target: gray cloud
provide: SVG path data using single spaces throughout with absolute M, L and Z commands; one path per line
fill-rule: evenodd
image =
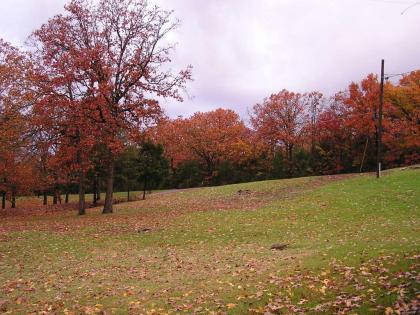
M 173 59 L 175 68 L 181 68 L 188 64 L 194 65 L 194 81 L 189 84 L 188 93 L 193 98 L 187 98 L 183 104 L 168 100 L 162 103 L 171 116 L 188 115 L 196 111 L 204 111 L 219 107 L 235 108 L 245 119 L 247 108 L 271 94 L 285 88 L 296 91 L 319 90 L 328 95 L 345 88 L 351 81 L 357 81 L 371 72 L 378 72 L 381 57 L 386 60 L 386 73 L 400 73 L 420 67 L 420 6 L 414 7 L 403 15 L 399 14 L 414 1 L 340 0 L 200 0 L 154 0 L 161 7 L 175 10 L 175 16 L 181 20 L 182 26 L 172 34 L 170 39 L 179 43 Z M 30 32 L 55 14 L 62 11 L 65 0 L 0 0 L 0 11 L 4 13 L 0 23 L 0 36 L 16 44 L 21 44 Z

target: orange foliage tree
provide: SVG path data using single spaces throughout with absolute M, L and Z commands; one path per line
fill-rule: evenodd
M 392 105 L 388 113 L 388 117 L 389 123 L 384 135 L 384 142 L 389 150 L 386 155 L 387 161 L 395 165 L 420 163 L 420 70 L 418 70 L 406 75 L 402 78 L 397 86 L 390 86 L 386 91 L 386 97 Z
M 309 131 L 310 115 L 311 108 L 308 108 L 309 103 L 315 106 L 314 102 L 311 103 L 311 98 L 318 98 L 323 97 L 318 93 L 303 94 L 288 91 L 284 89 L 277 94 L 273 94 L 268 98 L 266 98 L 262 104 L 257 104 L 253 107 L 251 115 L 251 122 L 259 138 L 266 143 L 273 153 L 280 150 L 285 152 L 289 175 L 293 174 L 293 154 L 295 147 L 301 145 L 306 142 L 306 137 Z
M 204 172 L 206 182 L 213 180 L 218 175 L 217 170 L 222 162 L 228 162 L 237 165 L 245 163 L 255 152 L 255 146 L 251 140 L 251 132 L 240 118 L 238 114 L 231 110 L 219 108 L 213 111 L 203 113 L 199 112 L 188 118 L 179 118 L 172 120 L 168 119 L 161 121 L 154 130 L 154 138 L 156 142 L 163 144 L 166 156 L 170 162 L 173 174 L 182 163 L 195 160 L 199 162 Z
M 192 154 L 201 161 L 206 167 L 207 175 L 211 176 L 220 162 L 224 160 L 236 162 L 239 162 L 247 158 L 251 149 L 251 145 L 248 141 L 249 137 L 249 131 L 244 124 L 237 113 L 231 110 L 219 108 L 213 111 L 202 113 L 200 112 L 196 113 L 190 118 L 185 121 L 184 140 L 186 146 L 190 149 Z

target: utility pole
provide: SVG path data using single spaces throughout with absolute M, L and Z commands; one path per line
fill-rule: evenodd
M 377 138 L 378 136 L 377 143 L 377 178 L 380 178 L 381 174 L 382 151 L 382 122 L 383 110 L 384 88 L 384 61 L 382 58 L 381 65 L 381 73 L 380 90 L 379 111 L 378 125 Z

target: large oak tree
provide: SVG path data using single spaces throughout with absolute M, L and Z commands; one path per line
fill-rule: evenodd
M 84 128 L 95 135 L 96 142 L 105 148 L 107 177 L 104 213 L 112 213 L 112 202 L 115 158 L 126 142 L 137 138 L 139 133 L 163 114 L 156 97 L 171 97 L 181 101 L 180 91 L 191 76 L 190 67 L 175 73 L 169 69 L 170 54 L 174 47 L 165 42 L 166 35 L 176 28 L 178 23 L 172 19 L 172 13 L 148 5 L 146 0 L 103 0 L 98 2 L 86 0 L 73 0 L 65 8 L 65 14 L 56 16 L 34 33 L 33 38 L 40 52 L 48 62 L 49 67 L 60 69 L 59 76 L 66 85 L 70 81 L 75 84 L 66 92 L 68 97 L 76 91 L 78 95 L 78 105 L 74 107 L 84 119 L 88 118 Z

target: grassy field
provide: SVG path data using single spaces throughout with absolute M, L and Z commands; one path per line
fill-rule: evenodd
M 396 314 L 401 311 L 414 312 L 419 309 L 420 217 L 420 170 L 392 170 L 378 181 L 372 175 L 332 176 L 261 182 L 151 194 L 148 200 L 116 205 L 115 214 L 103 216 L 98 208 L 90 209 L 85 217 L 77 217 L 75 211 L 67 209 L 35 215 L 0 216 L 0 311 L 13 314 L 39 313 L 50 314 L 164 314 L 168 313 L 217 314 L 299 313 L 310 314 Z M 270 250 L 271 244 L 289 244 L 285 250 Z

